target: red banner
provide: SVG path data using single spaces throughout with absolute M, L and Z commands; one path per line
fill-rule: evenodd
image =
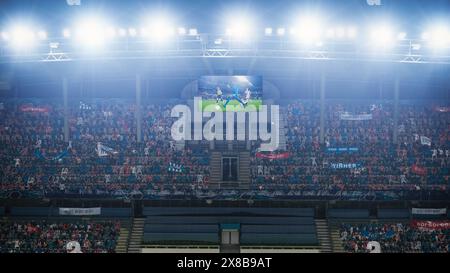
M 289 157 L 289 153 L 287 152 L 275 154 L 273 153 L 265 154 L 267 153 L 259 153 L 261 152 L 256 153 L 256 155 L 257 158 L 274 159 L 285 159 Z
M 49 112 L 49 108 L 47 107 L 34 107 L 31 105 L 23 105 L 19 107 L 22 112 L 32 112 L 47 113 Z
M 425 176 L 427 172 L 426 168 L 418 166 L 419 165 L 414 164 L 411 169 L 412 172 L 418 175 Z
M 411 222 L 411 226 L 415 228 L 423 229 L 428 230 L 439 230 L 450 229 L 450 220 L 434 221 L 422 221 L 414 220 Z

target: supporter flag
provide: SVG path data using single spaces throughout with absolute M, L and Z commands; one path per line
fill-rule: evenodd
M 180 164 L 177 164 L 170 162 L 168 167 L 168 171 L 171 172 L 179 173 L 183 172 L 184 167 Z
M 420 140 L 422 145 L 426 145 L 431 146 L 431 139 L 427 137 L 423 136 L 420 136 Z
M 97 142 L 97 150 L 96 148 L 99 157 L 107 156 L 111 154 L 117 154 L 118 152 L 114 150 L 114 149 L 104 145 L 100 142 Z

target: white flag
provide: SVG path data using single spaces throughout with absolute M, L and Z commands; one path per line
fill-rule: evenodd
M 110 154 L 117 154 L 118 152 L 114 150 L 114 149 L 104 145 L 99 142 L 97 144 L 97 150 L 96 148 L 99 157 L 106 156 L 108 156 Z
M 431 146 L 431 139 L 427 137 L 423 136 L 420 136 L 420 140 L 422 145 L 426 145 Z

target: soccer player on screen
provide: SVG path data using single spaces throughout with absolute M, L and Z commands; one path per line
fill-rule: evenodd
M 248 87 L 247 89 L 246 87 L 246 90 L 244 92 L 245 97 L 243 101 L 244 105 L 244 107 L 247 106 L 247 105 L 250 100 L 251 96 L 251 92 Z
M 224 108 L 226 108 L 226 107 L 230 101 L 234 99 L 238 101 L 241 105 L 243 107 L 245 107 L 245 105 L 243 101 L 239 98 L 239 89 L 236 87 L 233 88 L 233 92 L 232 96 L 227 98 L 227 100 L 224 105 Z
M 223 94 L 221 89 L 219 88 L 221 87 L 217 87 L 216 90 L 216 103 L 220 102 L 218 101 L 223 102 L 222 94 Z

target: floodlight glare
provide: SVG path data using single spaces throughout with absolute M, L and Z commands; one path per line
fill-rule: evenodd
M 120 28 L 118 31 L 119 36 L 121 37 L 125 37 L 127 34 L 127 30 L 123 28 Z
M 400 32 L 397 36 L 398 40 L 405 40 L 407 35 L 405 32 Z
M 155 41 L 162 42 L 168 39 L 174 35 L 175 33 L 175 29 L 172 25 L 172 24 L 168 18 L 162 16 L 158 16 L 153 18 L 145 24 L 145 28 L 148 32 L 148 34 L 149 38 Z
M 265 35 L 267 36 L 271 36 L 273 31 L 272 28 L 265 28 Z
M 423 35 L 423 39 L 428 40 L 429 45 L 434 48 L 444 48 L 450 46 L 450 33 L 447 27 L 445 26 L 434 26 L 436 27 L 431 28 L 428 32 Z
M 252 36 L 252 31 L 253 25 L 250 19 L 249 20 L 246 16 L 242 16 L 238 17 L 232 16 L 228 21 L 228 26 L 226 30 L 226 35 L 239 39 L 245 39 L 250 38 L 251 34 Z
M 285 28 L 278 28 L 277 31 L 277 35 L 280 36 L 284 36 L 285 34 Z
M 33 46 L 33 45 L 35 41 L 35 35 L 33 31 L 29 28 L 25 26 L 16 26 L 11 29 L 9 39 L 12 45 L 17 48 L 27 48 Z
M 300 42 L 309 44 L 320 41 L 322 34 L 322 23 L 318 17 L 314 16 L 304 16 L 306 17 L 301 17 L 297 23 L 296 30 L 296 35 L 298 39 Z
M 336 30 L 336 37 L 340 39 L 344 38 L 346 33 L 345 28 L 343 27 L 338 27 Z
M 386 25 L 382 25 L 376 27 L 371 30 L 370 35 L 370 39 L 373 46 L 378 47 L 386 48 L 392 46 L 394 43 L 394 36 L 392 28 Z
M 190 36 L 194 36 L 198 35 L 197 29 L 193 28 L 189 29 L 189 34 Z
M 2 39 L 6 41 L 9 40 L 9 36 L 10 37 L 8 32 L 1 32 L 1 35 Z
M 65 38 L 69 38 L 71 35 L 71 33 L 69 29 L 64 29 L 63 32 L 63 37 Z
M 116 35 L 116 29 L 114 27 L 110 26 L 106 28 L 106 37 L 109 38 L 114 38 Z
M 356 37 L 357 31 L 356 33 L 356 28 L 354 27 L 348 27 L 347 30 L 347 38 L 352 39 L 353 39 Z
M 134 28 L 130 28 L 129 27 L 128 32 L 131 37 L 135 37 L 137 34 L 137 30 Z
M 105 41 L 108 37 L 107 32 L 107 27 L 105 23 L 101 19 L 92 17 L 93 18 L 83 18 L 77 25 L 75 36 L 77 42 L 86 47 L 100 47 L 104 45 Z
M 186 29 L 183 27 L 179 27 L 178 30 L 178 34 L 181 35 L 185 35 L 186 33 Z
M 46 40 L 47 38 L 47 33 L 44 31 L 42 30 L 37 32 L 37 37 L 41 40 Z

